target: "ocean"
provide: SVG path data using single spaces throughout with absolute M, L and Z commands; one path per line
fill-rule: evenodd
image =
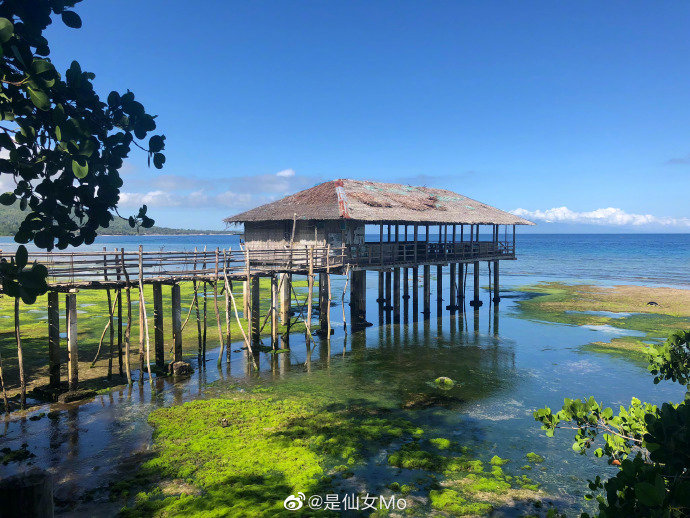
M 601 284 L 615 284 L 619 283 L 690 288 L 690 234 L 520 234 L 518 229 L 517 240 L 517 261 L 501 261 L 501 284 L 520 285 L 543 281 L 583 282 Z M 110 249 L 116 248 L 135 249 L 142 243 L 145 250 L 187 250 L 206 246 L 210 249 L 239 246 L 240 235 L 167 235 L 163 236 L 99 236 L 94 244 L 80 247 L 79 250 L 100 250 L 104 246 Z M 4 252 L 15 250 L 16 245 L 11 237 L 2 237 L 0 241 L 0 249 Z M 368 235 L 368 239 L 374 240 L 378 236 Z

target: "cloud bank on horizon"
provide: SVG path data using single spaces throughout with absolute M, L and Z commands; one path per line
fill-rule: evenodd
M 619 208 L 612 207 L 595 209 L 591 211 L 577 212 L 564 206 L 543 210 L 528 210 L 521 208 L 516 209 L 510 212 L 516 215 L 536 222 L 553 223 L 562 223 L 641 227 L 646 226 L 662 226 L 667 227 L 690 228 L 690 218 L 659 217 L 649 214 L 639 214 L 629 213 Z

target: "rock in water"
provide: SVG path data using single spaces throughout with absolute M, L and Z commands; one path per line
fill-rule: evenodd
M 72 402 L 91 398 L 96 396 L 97 392 L 95 390 L 83 389 L 79 389 L 62 393 L 57 397 L 58 402 L 63 403 L 68 403 Z
M 175 362 L 170 362 L 168 369 L 169 374 L 176 376 L 184 376 L 193 374 L 193 369 L 191 365 L 187 362 L 181 361 Z
M 439 377 L 434 380 L 434 384 L 439 388 L 446 390 L 448 390 L 452 388 L 455 384 L 455 383 L 451 378 L 447 377 Z

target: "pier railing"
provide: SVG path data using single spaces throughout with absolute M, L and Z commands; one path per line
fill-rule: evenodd
M 419 264 L 461 262 L 484 260 L 515 259 L 515 250 L 512 242 L 482 242 L 439 243 L 401 241 L 386 243 L 369 243 L 337 247 L 322 247 L 298 246 L 260 250 L 252 249 L 220 249 L 197 251 L 127 251 L 120 249 L 99 251 L 67 252 L 30 252 L 29 262 L 36 261 L 45 265 L 49 271 L 48 283 L 54 287 L 77 287 L 84 286 L 103 287 L 123 285 L 128 277 L 135 283 L 141 277 L 145 283 L 156 282 L 176 282 L 186 280 L 223 278 L 224 274 L 233 279 L 245 278 L 249 275 L 273 274 L 279 272 L 306 273 L 311 265 L 314 271 L 327 271 L 337 273 L 347 266 L 360 269 L 393 267 Z

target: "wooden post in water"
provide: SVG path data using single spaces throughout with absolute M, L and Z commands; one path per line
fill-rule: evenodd
M 225 346 L 225 342 L 222 330 L 221 317 L 219 309 L 218 298 L 219 267 L 219 248 L 216 248 L 215 253 L 214 282 L 214 306 L 220 343 L 220 350 L 218 358 L 218 363 L 220 366 Z
M 181 289 L 179 283 L 174 283 L 171 287 L 172 324 L 174 351 L 174 362 L 182 361 L 182 346 L 181 313 Z
M 457 279 L 457 266 L 455 262 L 451 262 L 449 266 L 450 270 L 449 279 L 449 305 L 445 308 L 454 313 L 457 308 L 457 289 L 456 285 Z M 453 230 L 453 234 L 456 232 Z
M 78 379 L 78 354 L 77 331 L 77 321 L 76 290 L 71 290 L 66 295 L 66 311 L 67 317 L 66 321 L 67 331 L 68 353 L 68 386 L 70 391 L 77 389 Z
M 123 367 L 123 318 L 122 295 L 122 289 L 118 288 L 116 293 L 117 299 L 117 316 L 118 324 L 117 335 L 118 363 L 120 377 L 124 374 Z M 117 266 L 116 273 L 118 284 L 121 279 L 120 268 Z M 115 260 L 118 264 L 117 256 L 117 252 L 116 250 Z
M 482 304 L 480 299 L 479 272 L 480 264 L 478 260 L 473 263 L 473 300 L 469 303 L 476 311 Z
M 290 318 L 291 302 L 292 280 L 292 275 L 289 273 L 281 273 L 280 296 L 280 316 L 281 324 L 288 325 Z
M 307 332 L 308 335 L 311 335 L 312 310 L 313 300 L 314 276 L 314 263 L 313 246 L 307 250 L 308 256 L 308 292 L 306 304 L 307 312 L 306 322 Z
M 127 325 L 124 333 L 125 353 L 125 367 L 127 380 L 130 386 L 132 383 L 130 361 L 130 343 L 132 318 L 131 295 L 131 288 L 129 275 L 126 269 L 124 247 L 121 250 L 121 261 L 122 271 L 125 278 L 126 284 L 127 314 Z
M 459 311 L 464 312 L 465 290 L 465 280 L 466 263 L 458 263 L 458 273 L 457 296 L 457 303 Z
M 380 309 L 382 309 L 385 301 L 384 288 L 384 275 L 383 271 L 378 271 L 378 295 L 377 302 L 379 303 Z
M 499 278 L 499 261 L 494 261 L 493 282 L 493 301 L 494 305 L 498 305 L 500 301 Z
M 109 307 L 109 344 L 108 367 L 108 379 L 110 379 L 112 375 L 113 352 L 114 346 L 114 333 L 115 333 L 112 306 L 111 292 L 108 287 L 106 290 L 108 309 Z M 104 281 L 108 281 L 107 252 L 107 247 L 103 247 L 104 257 L 103 255 L 104 271 Z
M 194 250 L 193 273 L 193 292 L 196 315 L 198 335 L 198 360 L 200 365 L 202 365 L 201 359 L 202 357 L 202 338 L 201 317 L 199 307 L 199 301 L 198 286 L 196 278 L 197 262 L 197 249 L 196 246 Z
M 155 363 L 158 368 L 164 368 L 164 325 L 163 308 L 162 287 L 162 283 L 158 282 L 154 282 L 152 286 L 153 291 L 154 319 L 154 341 Z
M 50 291 L 48 294 L 48 331 L 49 353 L 49 384 L 51 388 L 58 389 L 60 385 L 60 337 L 59 314 L 59 292 Z
M 226 352 L 226 357 L 227 361 L 230 361 L 231 354 L 231 350 L 230 346 L 231 342 L 231 306 L 230 302 L 232 289 L 232 281 L 229 280 L 227 272 L 229 265 L 225 248 L 223 251 L 223 271 L 224 285 L 225 301 L 226 335 L 226 341 L 227 345 Z M 230 253 L 231 249 L 229 249 Z
M 352 270 L 350 284 L 350 314 L 351 328 L 354 332 L 364 326 L 366 320 L 366 270 Z
M 423 310 L 422 312 L 425 317 L 425 320 L 429 318 L 430 312 L 430 300 L 431 296 L 430 291 L 430 265 L 426 264 L 423 267 Z
M 438 264 L 436 268 L 437 272 L 436 273 L 436 283 L 437 295 L 436 299 L 437 303 L 437 315 L 440 315 L 442 313 L 443 291 L 443 265 Z
M 279 295 L 278 290 L 278 279 L 277 275 L 272 275 L 271 278 L 271 331 L 272 345 L 273 349 L 277 349 L 278 325 L 278 299 Z
M 385 307 L 386 311 L 390 311 L 391 307 L 392 297 L 392 286 L 391 281 L 392 273 L 389 268 L 385 273 Z
M 400 268 L 394 268 L 393 271 L 393 319 L 394 323 L 399 324 L 400 322 Z M 396 236 L 397 234 L 397 225 L 396 227 Z
M 419 306 L 418 302 L 419 302 L 418 292 L 419 290 L 419 272 L 418 266 L 415 265 L 412 269 L 412 287 L 413 309 L 413 320 L 416 321 L 418 320 Z
M 408 301 L 410 297 L 409 292 L 409 268 L 404 266 L 403 271 L 403 297 L 402 295 L 403 300 Z
M 328 327 L 327 316 L 329 311 L 328 304 L 328 283 L 327 279 L 328 275 L 324 272 L 320 272 L 319 275 L 318 300 L 319 314 L 319 325 L 320 327 L 319 332 L 325 336 Z
M 250 317 L 251 338 L 253 343 L 258 343 L 260 336 L 260 278 L 257 274 L 250 277 L 250 296 L 251 300 Z

